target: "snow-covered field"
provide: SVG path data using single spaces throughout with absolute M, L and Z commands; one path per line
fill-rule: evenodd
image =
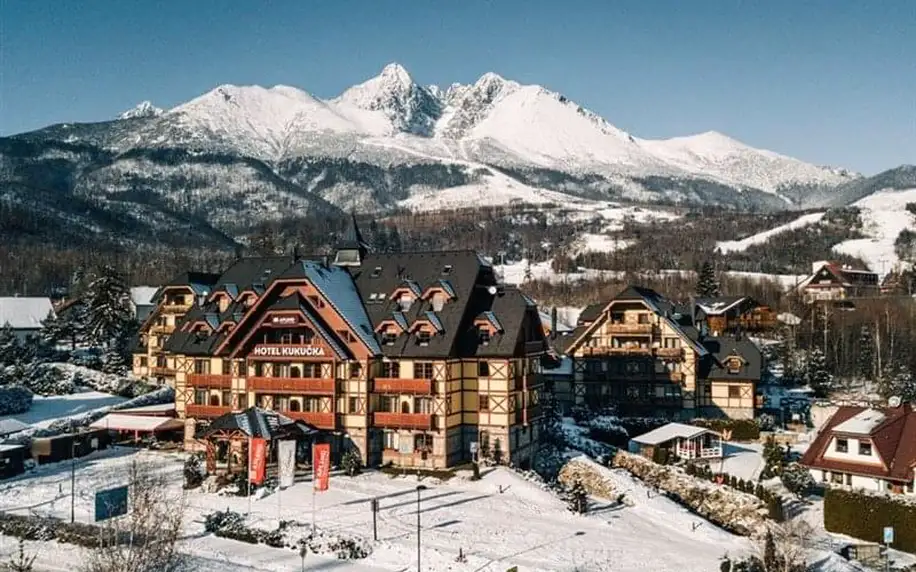
M 907 203 L 916 203 L 916 188 L 902 191 L 891 190 L 878 192 L 858 201 L 852 205 L 860 208 L 863 225 L 863 232 L 868 238 L 845 241 L 834 247 L 835 251 L 861 258 L 871 270 L 883 275 L 889 272 L 900 262 L 894 250 L 894 242 L 901 231 L 907 228 L 916 231 L 916 217 L 905 209 Z
M 781 233 L 813 224 L 819 222 L 823 217 L 825 213 L 821 212 L 804 215 L 790 222 L 772 229 L 758 233 L 740 240 L 732 241 L 723 241 L 717 242 L 716 248 L 724 254 L 732 252 L 742 252 L 746 250 L 751 246 L 764 243 L 772 237 Z
M 96 391 L 88 391 L 69 395 L 51 396 L 47 397 L 35 396 L 30 411 L 21 414 L 5 416 L 0 416 L 0 419 L 12 418 L 39 428 L 47 427 L 57 420 L 90 412 L 104 407 L 108 407 L 122 402 L 127 399 Z
M 648 493 L 640 483 L 618 471 L 612 472 L 634 506 L 622 506 L 595 500 L 589 516 L 575 516 L 551 493 L 501 467 L 485 474 L 481 481 L 473 482 L 460 475 L 445 482 L 425 478 L 420 512 L 424 571 L 503 571 L 515 565 L 525 572 L 575 570 L 603 571 L 638 570 L 700 572 L 716 569 L 723 553 L 741 554 L 749 549 L 748 541 L 716 528 L 665 498 Z M 369 557 L 361 561 L 336 561 L 310 554 L 306 559 L 306 570 L 411 570 L 416 563 L 416 477 L 392 477 L 371 471 L 356 478 L 332 476 L 330 490 L 317 496 L 317 524 L 323 529 L 371 538 L 370 498 L 380 498 L 379 539 Z M 201 515 L 228 508 L 244 513 L 249 508 L 247 499 L 192 492 L 188 497 L 188 515 L 183 550 L 193 555 L 202 570 L 300 570 L 300 558 L 294 551 L 249 545 L 204 534 Z M 181 463 L 178 454 L 111 451 L 96 454 L 81 462 L 76 474 L 76 513 L 79 520 L 89 520 L 93 509 L 93 491 L 121 483 L 133 458 L 145 460 L 174 475 L 176 487 L 181 484 Z M 36 473 L 0 484 L 0 510 L 16 509 L 64 517 L 69 515 L 69 465 L 43 467 Z M 309 482 L 299 482 L 288 490 L 251 502 L 251 521 L 271 528 L 279 518 L 311 521 L 311 491 Z M 44 570 L 71 570 L 69 563 L 78 561 L 78 548 L 44 543 L 39 561 Z M 16 547 L 13 539 L 5 538 L 0 546 L 0 559 Z M 455 562 L 459 549 L 467 556 L 467 563 Z

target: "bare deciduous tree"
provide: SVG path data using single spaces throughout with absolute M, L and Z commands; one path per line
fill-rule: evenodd
M 178 551 L 178 542 L 181 536 L 184 512 L 184 496 L 183 491 L 149 464 L 135 461 L 129 469 L 129 510 L 127 514 L 113 519 L 104 524 L 100 532 L 100 548 L 89 551 L 80 572 L 179 572 L 186 569 L 186 557 Z

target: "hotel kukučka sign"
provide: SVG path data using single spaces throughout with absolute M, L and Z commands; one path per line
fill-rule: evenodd
M 325 356 L 325 351 L 323 347 L 317 346 L 256 346 L 252 352 L 254 356 L 265 357 L 321 357 Z

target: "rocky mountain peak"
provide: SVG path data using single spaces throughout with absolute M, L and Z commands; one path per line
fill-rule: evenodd
M 122 113 L 118 117 L 118 119 L 129 119 L 144 118 L 157 117 L 163 114 L 164 110 L 155 106 L 149 101 L 143 101 L 135 107 Z

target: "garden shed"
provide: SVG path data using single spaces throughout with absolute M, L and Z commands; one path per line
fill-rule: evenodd
M 674 455 L 679 458 L 688 460 L 711 459 L 721 459 L 723 455 L 722 436 L 711 429 L 678 423 L 670 423 L 642 435 L 632 438 L 630 442 L 630 451 L 654 460 L 662 456 Z

